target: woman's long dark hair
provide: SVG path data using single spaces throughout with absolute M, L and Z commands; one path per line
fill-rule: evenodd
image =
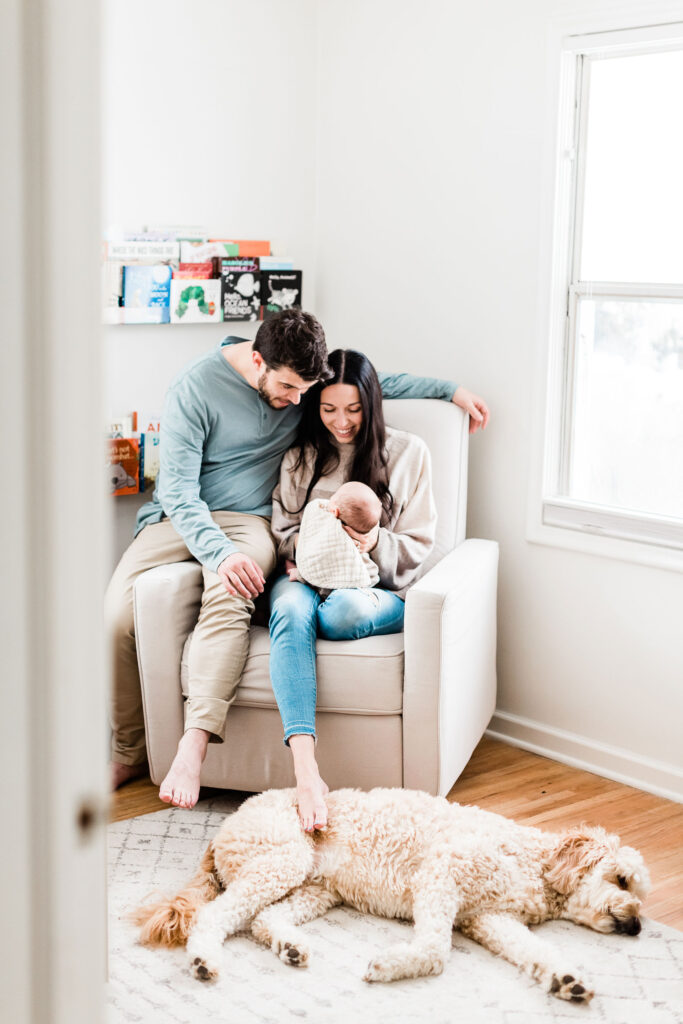
M 362 422 L 354 440 L 355 454 L 348 479 L 365 483 L 380 499 L 383 509 L 382 519 L 386 522 L 390 518 L 393 507 L 393 499 L 390 491 L 385 448 L 386 436 L 381 387 L 375 369 L 367 357 L 358 351 L 337 349 L 328 355 L 328 366 L 332 374 L 331 378 L 317 384 L 305 396 L 301 423 L 294 447 L 299 449 L 295 470 L 303 465 L 305 448 L 309 446 L 313 449 L 315 458 L 313 474 L 302 505 L 296 512 L 300 512 L 308 502 L 313 489 L 322 476 L 334 471 L 340 460 L 339 453 L 320 417 L 320 395 L 325 388 L 338 383 L 353 385 L 358 388 L 362 410 Z

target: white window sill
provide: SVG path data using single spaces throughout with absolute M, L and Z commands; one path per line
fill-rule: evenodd
M 566 501 L 546 500 L 529 522 L 526 540 L 535 543 L 672 571 L 683 572 L 683 552 L 680 523 L 674 520 L 660 520 L 653 516 L 639 519 L 590 506 Z M 636 536 L 636 529 L 642 531 Z

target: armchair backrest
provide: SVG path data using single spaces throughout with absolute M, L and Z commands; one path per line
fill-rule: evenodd
M 386 400 L 383 404 L 386 422 L 390 426 L 416 434 L 425 441 L 431 453 L 433 489 L 438 515 L 435 547 L 427 563 L 429 569 L 466 538 L 466 515 L 469 418 L 459 407 L 441 400 L 420 399 L 416 400 Z

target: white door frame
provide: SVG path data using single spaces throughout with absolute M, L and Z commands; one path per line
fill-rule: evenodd
M 0 42 L 0 136 L 2 140 L 0 308 L 2 312 L 0 404 L 3 411 L 2 530 L 2 702 L 0 714 L 0 772 L 4 825 L 0 853 L 0 877 L 3 881 L 3 927 L 0 931 L 0 992 L 6 1020 L 19 1024 L 95 1024 L 103 1018 L 106 959 L 104 824 L 106 812 L 106 680 L 101 605 L 109 532 L 105 506 L 101 428 L 99 240 L 100 236 L 100 5 L 92 0 L 4 0 Z

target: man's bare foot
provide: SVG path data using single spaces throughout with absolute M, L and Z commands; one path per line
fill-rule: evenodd
M 181 807 L 192 808 L 196 803 L 199 796 L 201 767 L 206 753 L 210 733 L 201 729 L 191 728 L 185 732 L 179 743 L 177 752 L 169 771 L 160 787 L 159 796 L 162 801 Z
M 324 830 L 327 825 L 328 814 L 325 796 L 330 790 L 317 771 L 302 777 L 298 775 L 296 789 L 298 812 L 303 829 L 307 832 L 311 832 L 317 829 Z
M 112 761 L 110 765 L 110 783 L 112 792 L 116 790 L 125 784 L 145 774 L 147 770 L 147 762 L 134 765 L 127 765 Z

